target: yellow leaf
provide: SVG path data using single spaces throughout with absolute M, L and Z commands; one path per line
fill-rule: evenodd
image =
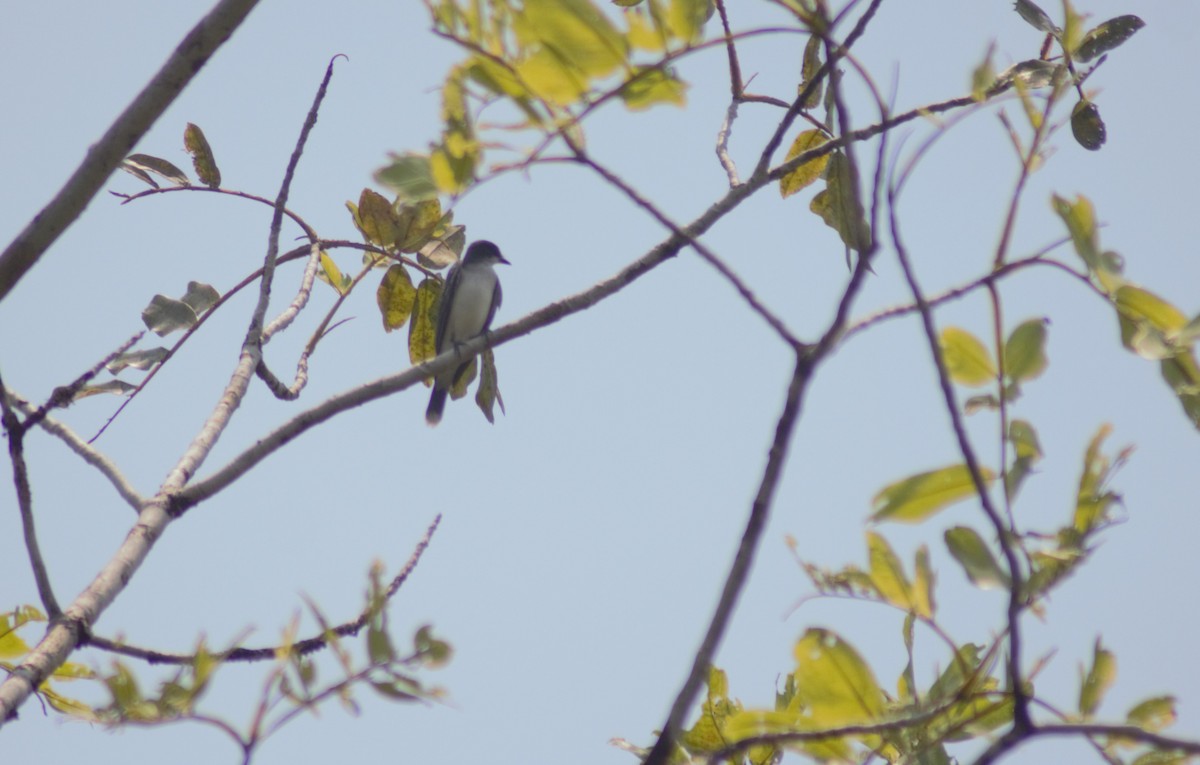
M 874 512 L 871 518 L 875 521 L 889 521 L 919 522 L 953 504 L 973 496 L 977 493 L 967 465 L 956 465 L 914 475 L 885 487 L 873 499 Z M 996 478 L 991 470 L 980 467 L 982 478 L 987 484 Z
M 815 182 L 824 172 L 829 161 L 830 154 L 825 154 L 802 164 L 798 167 L 780 178 L 780 194 L 785 198 L 794 194 Z M 801 132 L 793 142 L 784 161 L 790 161 L 806 151 L 813 149 L 827 142 L 828 138 L 821 131 L 814 129 Z
M 411 315 L 416 296 L 416 292 L 406 268 L 400 264 L 395 264 L 386 271 L 377 290 L 377 301 L 381 314 L 385 331 L 389 332 L 402 327 Z
M 996 380 L 996 368 L 990 354 L 982 342 L 966 330 L 956 327 L 946 327 L 941 334 L 940 343 L 943 356 L 949 375 L 954 382 L 971 387 L 980 387 Z

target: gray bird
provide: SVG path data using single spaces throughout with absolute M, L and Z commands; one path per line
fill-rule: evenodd
M 438 355 L 485 332 L 489 327 L 501 303 L 502 295 L 500 283 L 493 266 L 500 264 L 509 264 L 496 245 L 488 241 L 480 240 L 471 244 L 462 259 L 451 268 L 445 281 L 438 312 L 435 340 Z M 426 421 L 431 427 L 439 423 L 449 390 L 469 366 L 469 361 L 436 375 L 426 414 Z

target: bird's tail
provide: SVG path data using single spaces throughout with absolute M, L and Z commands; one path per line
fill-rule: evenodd
M 429 426 L 436 426 L 442 418 L 442 415 L 448 392 L 447 388 L 441 386 L 435 382 L 430 398 L 426 413 L 426 421 Z

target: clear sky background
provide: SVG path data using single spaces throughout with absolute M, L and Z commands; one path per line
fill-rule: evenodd
M 390 609 L 398 636 L 428 622 L 457 649 L 450 666 L 422 677 L 448 690 L 446 705 L 393 705 L 361 693 L 359 718 L 331 706 L 286 728 L 259 751 L 258 764 L 334 761 L 633 763 L 608 738 L 650 743 L 692 661 L 743 527 L 790 374 L 789 352 L 712 269 L 687 251 L 604 304 L 497 350 L 507 414 L 490 427 L 470 402 L 453 403 L 436 431 L 423 424 L 424 388 L 371 404 L 308 433 L 171 528 L 96 631 L 162 650 L 186 651 L 202 633 L 217 647 L 253 628 L 248 645 L 272 644 L 308 595 L 336 622 L 355 615 L 373 558 L 397 570 L 437 512 L 445 517 L 425 557 Z M 1111 309 L 1069 277 L 1045 270 L 1014 278 L 1004 306 L 1009 328 L 1030 317 L 1050 318 L 1049 367 L 1013 411 L 1037 425 L 1046 457 L 1016 506 L 1023 525 L 1051 531 L 1069 518 L 1084 447 L 1102 422 L 1115 426 L 1108 447 L 1138 446 L 1114 485 L 1124 494 L 1126 522 L 1106 532 L 1093 561 L 1054 595 L 1044 621 L 1027 620 L 1030 659 L 1058 651 L 1038 678 L 1038 691 L 1069 710 L 1097 634 L 1119 657 L 1119 678 L 1101 713 L 1114 719 L 1149 694 L 1180 694 L 1178 734 L 1200 737 L 1200 665 L 1195 661 L 1199 438 L 1153 364 L 1123 350 Z M 458 52 L 432 36 L 419 2 L 262 3 L 137 147 L 187 167 L 181 136 L 187 121 L 204 128 L 229 187 L 273 197 L 328 59 L 344 53 L 288 201 L 324 237 L 357 238 L 346 209 L 391 151 L 423 150 L 438 130 L 439 84 Z M 830 567 L 866 562 L 864 532 L 872 495 L 888 481 L 958 460 L 917 320 L 908 318 L 854 338 L 827 363 L 810 391 L 757 567 L 717 660 L 746 705 L 769 706 L 796 639 L 809 626 L 832 627 L 863 651 L 888 690 L 904 666 L 900 614 L 872 604 L 817 600 L 792 609 L 812 589 L 783 541 L 793 534 L 800 557 Z M 1050 163 L 1031 180 L 1013 250 L 1026 255 L 1062 236 L 1049 195 L 1087 193 L 1105 225 L 1101 241 L 1126 257 L 1127 275 L 1194 315 L 1200 306 L 1195 230 L 1195 52 L 1200 46 L 1200 6 L 1193 3 L 1080 0 L 1096 20 L 1137 12 L 1148 24 L 1089 81 L 1108 125 L 1108 146 L 1086 153 L 1063 130 Z M 226 290 L 262 262 L 270 209 L 217 195 L 180 193 L 123 205 L 104 193 L 0 306 L 0 372 L 21 394 L 42 401 L 141 327 L 139 313 L 155 292 L 178 297 L 192 279 Z M 208 2 L 19 3 L 0 26 L 0 89 L 7 107 L 0 125 L 0 240 L 12 240 L 209 6 Z M 511 261 L 499 325 L 611 275 L 664 237 L 661 228 L 586 170 L 557 166 L 487 183 L 455 208 L 470 237 L 496 240 Z M 900 204 L 905 236 L 929 293 L 985 272 L 1017 167 L 993 106 L 971 116 L 937 144 Z M 1036 56 L 1042 38 L 1003 1 L 888 0 L 855 52 L 903 110 L 966 93 L 971 70 L 994 42 L 998 67 Z M 683 63 L 689 105 L 631 115 L 610 105 L 587 126 L 590 150 L 678 220 L 690 220 L 723 194 L 727 182 L 712 150 L 729 95 L 724 53 L 718 48 Z M 769 188 L 704 238 L 800 335 L 811 338 L 826 322 L 847 273 L 838 237 L 806 210 L 812 191 L 784 202 Z M 221 310 L 98 442 L 144 493 L 151 494 L 211 409 L 234 364 L 252 300 L 248 293 Z M 61 601 L 79 592 L 119 545 L 134 517 L 99 475 L 40 432 L 27 445 L 42 545 Z M 277 402 L 257 384 L 202 472 L 214 470 L 277 424 L 334 393 L 407 367 L 406 332 L 382 332 L 371 288 L 359 290 L 343 314 L 358 317 L 328 337 L 312 360 L 312 380 L 299 404 Z M 112 734 L 47 715 L 32 701 L 0 737 L 5 762 L 237 762 L 240 752 L 217 731 L 192 724 Z M 940 541 L 950 524 L 985 525 L 969 502 L 918 526 L 881 529 L 910 565 L 917 544 L 932 547 L 942 622 L 959 642 L 985 641 L 1003 627 L 1004 594 L 972 590 Z M 791 97 L 804 38 L 780 35 L 744 45 L 742 63 L 755 92 Z M 36 602 L 11 489 L 0 493 L 0 598 L 7 606 Z M 238 724 L 247 720 L 264 668 L 239 666 L 223 669 L 205 707 Z M 746 176 L 780 110 L 747 104 L 733 130 L 733 154 Z M 881 251 L 855 316 L 907 300 L 892 252 Z M 322 287 L 298 328 L 268 346 L 272 366 L 285 371 L 333 297 Z M 94 396 L 59 414 L 82 434 L 92 435 L 120 400 Z M 1086 745 L 1043 742 L 1020 750 L 1021 763 L 1096 760 Z M 938 321 L 987 332 L 987 302 L 975 297 L 945 308 Z M 766 2 L 730 3 L 736 28 L 785 22 Z M 927 684 L 948 657 L 932 634 L 918 632 L 919 677 Z M 995 420 L 976 414 L 970 428 L 984 458 L 995 461 Z M 294 264 L 278 274 L 276 310 L 301 272 Z M 120 173 L 106 187 L 132 193 L 142 184 Z M 74 657 L 107 669 L 111 657 L 88 650 Z M 913 123 L 907 148 L 916 147 L 931 126 Z

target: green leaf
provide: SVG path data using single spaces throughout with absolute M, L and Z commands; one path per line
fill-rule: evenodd
M 437 198 L 438 191 L 433 179 L 429 157 L 424 155 L 410 154 L 399 155 L 391 154 L 391 163 L 375 172 L 374 179 L 395 192 L 401 200 L 408 202 L 417 202 Z
M 1085 35 L 1073 53 L 1073 57 L 1076 61 L 1085 63 L 1120 46 L 1145 25 L 1145 21 L 1134 15 L 1123 15 L 1104 22 L 1091 30 Z
M 839 151 L 829 154 L 825 171 L 826 189 L 816 195 L 810 204 L 810 210 L 821 217 L 828 226 L 836 230 L 846 247 L 861 253 L 869 250 L 872 244 L 871 231 L 857 192 L 857 180 L 850 164 L 843 153 Z
M 482 360 L 482 371 L 480 377 L 480 384 L 477 389 L 475 400 L 480 409 L 490 423 L 494 423 L 493 406 L 498 402 L 503 413 L 504 405 L 498 387 L 498 378 L 492 349 L 488 348 L 481 354 Z
M 930 560 L 928 547 L 923 545 L 918 548 L 915 558 L 915 572 L 913 589 L 915 605 L 915 613 L 922 617 L 932 619 L 935 611 L 934 587 L 935 579 Z
M 867 532 L 869 558 L 869 570 L 872 583 L 884 600 L 906 611 L 915 611 L 915 598 L 900 561 L 884 537 L 874 532 Z
M 801 83 L 798 88 L 798 94 L 803 92 L 813 81 L 822 65 L 821 54 L 823 50 L 823 44 L 820 36 L 812 34 L 806 44 L 802 60 Z M 822 95 L 822 85 L 818 83 L 813 86 L 803 104 L 804 109 L 814 109 L 821 103 Z
M 710 665 L 707 680 L 708 689 L 706 698 L 701 707 L 701 713 L 695 725 L 681 734 L 679 742 L 687 751 L 697 753 L 714 752 L 724 747 L 727 742 L 722 732 L 725 721 L 734 713 L 740 710 L 740 705 L 728 698 L 728 682 L 725 672 Z
M 708 19 L 713 15 L 715 6 L 712 0 L 669 0 L 667 15 L 668 24 L 674 36 L 689 44 L 699 41 L 703 34 L 703 28 Z
M 1095 274 L 1103 289 L 1111 291 L 1115 290 L 1124 282 L 1121 278 L 1122 265 L 1119 257 L 1113 253 L 1100 250 L 1093 206 L 1086 197 L 1078 196 L 1073 202 L 1056 195 L 1053 198 L 1053 208 L 1067 226 L 1076 251 L 1091 273 Z
M 963 568 L 970 581 L 980 589 L 1007 588 L 1012 584 L 1007 573 L 998 564 L 984 540 L 972 528 L 960 526 L 947 530 L 944 535 L 947 546 L 951 554 Z
M 395 212 L 397 232 L 394 245 L 401 253 L 415 253 L 428 243 L 441 223 L 443 215 L 439 200 L 435 198 L 410 204 L 401 204 Z
M 400 232 L 397 212 L 391 202 L 375 191 L 363 188 L 357 207 L 348 202 L 347 207 L 351 211 L 355 224 L 368 243 L 387 249 L 393 248 Z
M 1006 476 L 1007 489 L 1009 498 L 1015 498 L 1021 485 L 1027 476 L 1032 472 L 1032 468 L 1042 457 L 1042 451 L 1035 431 L 1032 425 L 1025 420 L 1015 419 L 1009 423 L 1008 441 L 1014 446 L 1015 457 Z
M 931 686 L 926 694 L 927 702 L 932 705 L 938 705 L 955 697 L 965 695 L 965 693 L 986 683 L 990 667 L 983 665 L 985 661 L 989 663 L 995 660 L 988 654 L 982 654 L 982 646 L 968 643 L 959 647 L 940 676 Z
M 440 668 L 450 661 L 453 651 L 449 643 L 434 637 L 431 625 L 422 625 L 414 635 L 414 651 L 422 656 L 427 667 L 434 668 Z
M 412 314 L 417 292 L 405 267 L 400 264 L 395 264 L 386 271 L 377 290 L 376 296 L 385 331 L 390 332 L 403 326 Z
M 117 374 L 125 368 L 132 368 L 145 371 L 157 364 L 168 354 L 167 349 L 162 347 L 128 352 L 120 355 L 110 361 L 105 367 L 111 374 Z
M 994 43 L 988 46 L 984 59 L 972 70 L 971 85 L 972 97 L 977 101 L 986 100 L 993 91 L 997 84 L 997 77 L 993 62 L 993 57 L 995 48 Z
M 1006 377 L 1017 382 L 1023 382 L 1040 376 L 1047 366 L 1048 362 L 1045 352 L 1046 331 L 1047 319 L 1033 319 L 1023 322 L 1014 329 L 1005 344 L 1004 360 Z
M 1139 703 L 1129 710 L 1126 719 L 1129 724 L 1153 732 L 1158 732 L 1164 730 L 1176 721 L 1177 715 L 1175 708 L 1176 700 L 1174 696 L 1166 695 L 1147 699 Z
M 317 273 L 318 278 L 330 285 L 340 294 L 345 294 L 352 280 L 341 271 L 334 260 L 325 250 L 320 251 L 320 264 L 321 268 Z
M 540 45 L 544 52 L 552 52 L 561 64 L 576 69 L 586 78 L 599 78 L 609 75 L 626 62 L 628 44 L 603 13 L 588 0 L 525 0 L 522 11 L 516 18 L 514 27 L 519 42 L 527 46 Z
M 1079 711 L 1083 717 L 1090 718 L 1095 714 L 1105 694 L 1115 680 L 1116 672 L 1116 660 L 1113 653 L 1103 648 L 1099 638 L 1095 641 L 1092 665 L 1085 676 L 1081 680 L 1081 684 L 1079 700 Z
M 123 161 L 123 168 L 131 172 L 135 170 L 139 171 L 143 174 L 152 173 L 162 177 L 177 186 L 190 186 L 190 180 L 184 171 L 168 161 L 154 156 L 139 153 L 130 155 Z M 146 176 L 145 181 L 156 187 L 158 185 L 151 179 Z
M 886 486 L 872 500 L 874 511 L 871 519 L 877 522 L 886 521 L 919 522 L 955 503 L 973 497 L 976 492 L 970 473 L 966 465 L 955 465 L 915 475 Z M 994 480 L 993 472 L 981 466 L 980 470 L 985 483 Z
M 221 183 L 221 175 L 210 146 L 202 130 L 193 123 L 188 123 L 185 129 L 184 138 L 185 149 L 192 157 L 194 167 L 200 181 L 210 188 L 218 188 Z
M 1100 149 L 1107 140 L 1106 127 L 1100 115 L 1098 108 L 1092 101 L 1080 100 L 1073 109 L 1071 119 L 1071 125 L 1072 133 L 1078 143 L 1089 151 L 1095 151 Z
M 188 281 L 187 290 L 181 300 L 192 308 L 198 316 L 203 314 L 220 300 L 220 293 L 210 285 L 194 281 Z
M 979 387 L 995 381 L 997 377 L 995 364 L 983 343 L 972 334 L 964 329 L 951 326 L 942 330 L 940 340 L 941 349 L 948 374 L 954 382 L 971 387 Z
M 685 106 L 687 85 L 675 76 L 674 72 L 662 67 L 648 67 L 635 70 L 627 81 L 621 88 L 620 95 L 627 108 L 634 111 L 643 110 L 659 104 L 672 104 L 678 106 Z
M 157 293 L 142 312 L 142 319 L 148 329 L 161 336 L 165 336 L 175 331 L 187 329 L 194 325 L 198 320 L 195 310 L 185 302 L 173 299 Z
M 1189 349 L 1161 362 L 1161 372 L 1164 379 L 1176 394 L 1193 425 L 1200 429 L 1200 368 L 1193 353 Z
M 855 649 L 833 632 L 822 628 L 809 628 L 794 647 L 794 655 L 797 663 L 794 673 L 796 685 L 796 699 L 802 707 L 807 710 L 814 725 L 820 727 L 833 727 L 873 722 L 883 716 L 885 698 L 870 668 Z
M 1111 462 L 1101 451 L 1103 442 L 1111 432 L 1111 426 L 1103 425 L 1092 438 L 1085 453 L 1083 469 L 1077 494 L 1077 503 L 1073 520 L 1073 528 L 1079 534 L 1086 535 L 1108 520 L 1108 509 L 1117 500 L 1117 496 L 1105 488 L 1111 474 Z
M 786 198 L 798 192 L 818 180 L 825 171 L 830 159 L 830 154 L 828 153 L 802 164 L 780 178 L 779 185 L 781 197 Z M 821 130 L 812 129 L 801 132 L 794 140 L 785 157 L 785 162 L 792 160 L 809 150 L 817 148 L 829 140 Z
M 1015 7 L 1018 14 L 1034 28 L 1051 35 L 1059 35 L 1063 32 L 1052 21 L 1046 12 L 1030 0 L 1016 0 Z
M 410 324 L 409 343 L 410 361 L 414 366 L 436 357 L 436 328 L 438 303 L 444 286 L 440 279 L 427 277 L 418 285 L 412 311 L 412 320 Z

